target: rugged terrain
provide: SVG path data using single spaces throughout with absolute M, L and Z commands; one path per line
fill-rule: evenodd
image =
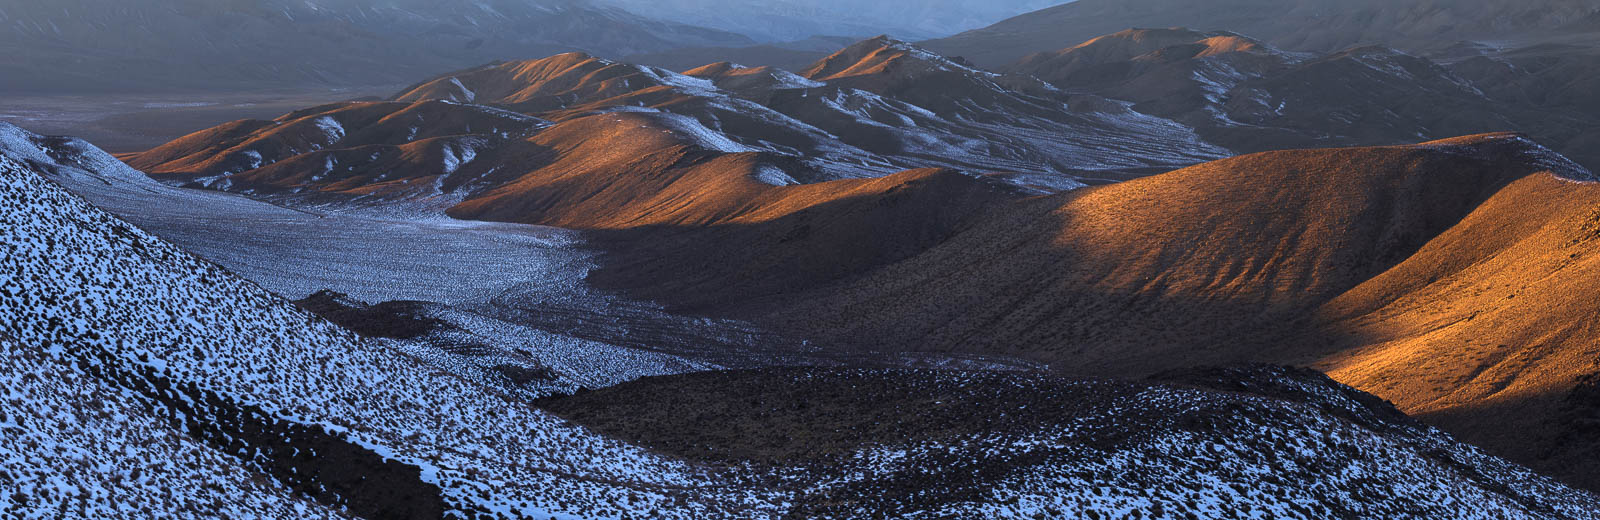
M 1572 299 L 1591 292 L 1585 245 L 1596 201 L 1592 173 L 1516 135 L 1487 135 L 1402 147 L 1271 152 L 1209 163 L 1162 175 L 993 206 L 936 245 L 881 268 L 841 273 L 820 285 L 801 268 L 768 269 L 748 257 L 833 265 L 828 239 L 769 241 L 766 236 L 829 236 L 801 213 L 758 226 L 682 232 L 673 239 L 633 246 L 591 279 L 695 312 L 744 317 L 782 329 L 808 330 L 821 344 L 1003 353 L 1041 361 L 1068 373 L 1137 375 L 1160 369 L 1248 360 L 1309 363 L 1492 448 L 1585 480 L 1588 472 L 1548 453 L 1570 444 L 1553 436 L 1572 427 L 1557 409 L 1594 365 L 1595 346 L 1581 319 L 1591 306 Z M 724 249 L 742 252 L 710 259 L 696 251 Z
M 770 187 L 851 177 L 877 177 L 909 169 L 935 167 L 1007 172 L 1010 183 L 1033 189 L 1060 190 L 1100 179 L 1167 169 L 1225 155 L 1227 151 L 1198 139 L 1189 128 L 1093 95 L 1069 96 L 1031 78 L 983 72 L 884 37 L 856 43 L 798 73 L 717 63 L 679 73 L 574 54 L 488 66 L 443 76 L 406 89 L 389 102 L 346 103 L 297 111 L 271 121 L 240 121 L 199 132 L 128 158 L 130 164 L 164 180 L 263 193 L 317 194 L 449 201 L 452 216 L 593 228 L 564 214 L 593 214 L 584 203 L 616 212 L 620 222 L 635 225 L 668 220 L 634 218 L 629 207 L 698 209 L 713 203 L 683 204 L 681 192 L 711 198 L 702 188 L 713 185 L 735 206 L 757 193 L 781 192 Z M 730 209 L 692 218 L 721 219 Z
M 0 341 L 9 360 L 0 376 L 9 382 L 0 426 L 14 442 L 0 446 L 1 507 L 38 517 L 127 515 L 344 517 L 617 518 L 978 516 L 1027 518 L 1043 515 L 1184 517 L 1192 516 L 1381 518 L 1430 512 L 1475 518 L 1590 518 L 1600 505 L 1594 496 L 1553 482 L 1408 420 L 1380 401 L 1310 373 L 1265 366 L 1172 375 L 1157 383 L 1074 380 L 1012 372 L 792 369 L 656 378 L 567 398 L 529 402 L 548 391 L 520 384 L 549 377 L 550 353 L 521 353 L 537 362 L 516 370 L 463 371 L 445 359 L 381 340 L 413 337 L 443 326 L 403 302 L 369 308 L 340 295 L 321 292 L 300 305 L 331 316 L 331 323 L 86 203 L 51 180 L 168 196 L 82 141 L 34 136 L 10 129 L 0 161 L 6 280 Z M 722 403 L 691 414 L 614 410 L 647 402 L 631 395 L 641 391 L 658 400 Z M 700 430 L 693 425 L 721 412 L 728 429 Z M 755 444 L 736 432 L 773 432 Z M 1382 480 L 1405 468 L 1405 486 Z M 640 430 L 661 420 L 671 429 Z
M 1530 509 L 1545 509 L 1533 497 L 1547 493 L 1515 483 L 1490 496 L 1476 492 L 1508 468 L 1492 468 L 1492 458 L 1453 446 L 1449 438 L 1409 420 L 1385 403 L 1340 386 L 1315 372 L 1257 366 L 1167 374 L 1150 382 L 1063 379 L 1047 376 L 992 373 L 777 369 L 749 372 L 713 372 L 645 379 L 610 388 L 541 402 L 555 413 L 596 430 L 702 463 L 770 468 L 800 467 L 824 475 L 859 475 L 832 480 L 835 485 L 806 488 L 795 497 L 795 517 L 980 518 L 1315 518 L 1520 516 Z M 1577 504 L 1534 514 L 1589 516 L 1594 513 Z M 1347 454 L 1338 462 L 1305 456 L 1326 450 Z M 1403 484 L 1386 480 L 1397 473 L 1421 477 Z M 1455 475 L 1434 481 L 1440 469 Z
M 113 156 L 78 138 L 41 136 L 0 122 L 0 214 L 7 259 L 0 274 L 0 343 L 9 355 L 0 420 L 0 485 L 0 508 L 46 517 L 187 513 L 197 516 L 672 518 L 1596 518 L 1600 485 L 1600 343 L 1596 339 L 1600 183 L 1592 86 L 1600 18 L 1591 0 L 1212 3 L 1083 0 L 920 46 L 884 36 L 849 43 L 827 37 L 718 52 L 745 39 L 582 4 L 472 3 L 469 9 L 294 3 L 238 21 L 239 10 L 181 5 L 163 24 L 223 18 L 243 32 L 290 17 L 325 30 L 283 45 L 370 40 L 332 28 L 372 27 L 430 48 L 401 72 L 419 81 L 381 98 L 333 103 L 203 129 L 142 152 Z M 355 74 L 369 54 L 334 52 L 293 71 L 219 70 L 300 82 L 329 66 Z M 546 55 L 543 30 L 583 50 L 518 61 L 451 62 L 479 52 Z M 23 35 L 43 39 L 53 9 L 0 7 Z M 597 57 L 634 54 L 682 62 L 677 71 Z M 136 2 L 112 14 L 137 21 L 155 17 Z M 503 33 L 500 24 L 538 24 L 534 33 Z
M 1134 103 L 1134 110 L 1191 125 L 1204 139 L 1240 152 L 1334 146 L 1394 144 L 1494 131 L 1519 130 L 1586 165 L 1600 164 L 1600 157 L 1591 146 L 1600 113 L 1556 96 L 1538 102 L 1511 93 L 1500 82 L 1520 81 L 1488 73 L 1484 64 L 1446 64 L 1375 44 L 1326 53 L 1288 52 L 1261 41 L 1230 32 L 1202 32 L 1173 28 L 1129 30 L 1095 38 L 1069 48 L 1033 54 L 999 70 L 1038 77 L 1066 91 L 1094 93 Z
M 1577 245 L 1592 173 L 1525 135 L 1488 134 L 1410 145 L 1266 152 L 1161 172 L 1213 152 L 1211 141 L 1269 148 L 1320 143 L 1391 142 L 1442 130 L 1491 128 L 1523 117 L 1435 62 L 1379 47 L 1322 55 L 1282 51 L 1238 34 L 1169 30 L 1125 31 L 1023 60 L 1012 73 L 990 73 L 888 38 L 866 39 L 796 72 L 718 62 L 679 73 L 573 54 L 471 69 L 418 83 L 390 101 L 338 104 L 214 128 L 124 159 L 168 183 L 241 192 L 298 207 L 343 207 L 577 228 L 606 253 L 584 277 L 598 287 L 684 315 L 735 323 L 762 339 L 732 342 L 740 353 L 822 351 L 832 360 L 906 352 L 1016 367 L 1038 362 L 1068 374 L 1137 376 L 1184 366 L 1255 361 L 1312 365 L 1507 456 L 1586 485 L 1594 477 L 1565 448 L 1583 405 L 1562 404 L 1592 367 L 1590 339 L 1580 329 L 1541 327 L 1535 316 L 1570 317 L 1577 307 L 1500 310 L 1472 304 L 1499 290 L 1484 280 L 1546 280 L 1553 295 L 1585 293 Z M 1486 230 L 1513 228 L 1553 233 L 1502 253 L 1504 238 Z M 1485 212 L 1510 197 L 1510 207 L 1573 208 L 1533 219 Z M 660 340 L 583 328 L 585 339 L 635 346 Z M 1455 286 L 1453 264 L 1488 269 L 1492 257 L 1515 272 L 1478 271 Z M 501 319 L 541 321 L 537 308 L 519 304 Z M 724 366 L 751 366 L 746 354 L 731 358 L 694 358 Z M 1490 311 L 1516 313 L 1472 324 Z
M 1493 131 L 1521 131 L 1589 167 L 1600 167 L 1595 151 L 1600 114 L 1588 96 L 1597 74 L 1596 30 L 1600 4 L 1590 0 L 1357 1 L 1353 2 L 1233 0 L 1200 4 L 1162 0 L 1108 1 L 1077 1 L 1030 13 L 952 37 L 919 43 L 925 48 L 997 71 L 1036 76 L 1070 92 L 1090 92 L 1133 103 L 1136 110 L 1191 125 L 1207 140 L 1241 153 L 1286 148 L 1395 144 Z

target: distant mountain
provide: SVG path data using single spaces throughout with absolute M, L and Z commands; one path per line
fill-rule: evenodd
M 1454 73 L 1469 80 L 1489 97 L 1501 103 L 1544 109 L 1553 114 L 1591 118 L 1600 117 L 1600 102 L 1591 94 L 1600 83 L 1600 14 L 1563 30 L 1510 42 L 1466 43 L 1435 53 L 1435 59 L 1443 63 Z M 1600 125 L 1579 123 L 1565 147 L 1569 154 L 1582 155 L 1578 150 L 1600 150 Z
M 991 26 L 923 43 L 928 49 L 950 56 L 961 56 L 984 66 L 998 66 L 1044 50 L 1069 47 L 1095 37 L 1131 28 L 1189 27 L 1206 31 L 1229 30 L 1290 51 L 1331 52 L 1366 44 L 1383 44 L 1410 51 L 1441 49 L 1462 40 L 1495 40 L 1542 34 L 1586 19 L 1600 9 L 1600 0 L 1216 0 L 1201 2 L 1178 0 L 1081 0 L 1009 18 Z
M 857 38 L 886 33 L 901 39 L 924 39 L 946 36 L 981 27 L 1010 17 L 1071 0 L 995 0 L 980 2 L 953 0 L 906 0 L 890 3 L 857 2 L 846 0 L 597 0 L 600 4 L 616 6 L 645 16 L 743 34 L 764 42 L 782 42 L 817 36 L 853 36 Z
M 954 168 L 984 173 L 1005 172 L 1007 181 L 1031 189 L 1054 190 L 1081 186 L 1084 179 L 1133 175 L 1223 156 L 1228 151 L 1196 139 L 1188 128 L 1095 96 L 1070 96 L 1032 78 L 984 72 L 888 38 L 874 38 L 849 47 L 799 73 L 718 63 L 679 73 L 573 53 L 459 71 L 408 87 L 390 102 L 351 103 L 306 109 L 271 121 L 239 121 L 197 133 L 128 158 L 130 163 L 163 180 L 283 196 L 334 195 L 445 201 L 455 215 L 581 227 L 673 221 L 704 210 L 705 206 L 651 203 L 644 196 L 724 199 L 715 193 L 853 177 L 878 177 L 918 168 Z M 548 183 L 604 183 L 616 201 L 594 199 L 619 220 L 604 225 L 574 199 L 530 190 Z M 725 180 L 677 178 L 698 171 Z M 636 215 L 621 208 L 636 207 L 649 213 Z
M 1466 63 L 1450 67 L 1384 46 L 1366 46 L 1330 53 L 1289 52 L 1231 32 L 1202 32 L 1173 28 L 1125 30 L 1063 49 L 1033 54 L 998 70 L 1041 78 L 1066 91 L 1088 92 L 1132 102 L 1135 110 L 1190 125 L 1207 140 L 1240 152 L 1342 145 L 1383 145 L 1469 134 L 1510 130 L 1524 131 L 1586 165 L 1600 166 L 1600 153 L 1588 145 L 1600 121 L 1600 112 L 1576 110 L 1555 103 L 1535 104 L 1510 92 L 1485 91 L 1478 82 L 1456 73 L 1478 74 L 1483 82 L 1495 74 L 1492 66 Z M 1518 80 L 1506 77 L 1504 90 L 1512 89 Z
M 54 93 L 115 90 L 234 89 L 316 85 L 323 86 L 401 84 L 415 78 L 507 58 L 572 51 L 620 55 L 660 51 L 683 46 L 736 46 L 753 44 L 746 36 L 655 20 L 574 0 L 340 0 L 309 2 L 294 0 L 245 0 L 230 2 L 203 0 L 23 0 L 0 8 L 0 90 Z

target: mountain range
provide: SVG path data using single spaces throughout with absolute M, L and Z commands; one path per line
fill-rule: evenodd
M 168 182 L 243 191 L 292 203 L 337 201 L 431 206 L 459 218 L 533 223 L 599 231 L 611 253 L 589 280 L 684 313 L 738 319 L 844 351 L 860 348 L 1010 355 L 1080 374 L 1139 374 L 1186 366 L 1253 361 L 1312 364 L 1364 383 L 1363 387 L 1525 463 L 1549 469 L 1568 425 L 1556 410 L 1584 372 L 1582 341 L 1541 340 L 1548 353 L 1510 367 L 1495 381 L 1469 370 L 1458 383 L 1426 386 L 1440 376 L 1414 372 L 1414 360 L 1438 356 L 1394 325 L 1421 319 L 1396 306 L 1391 285 L 1438 295 L 1421 301 L 1464 301 L 1445 273 L 1426 272 L 1406 281 L 1386 281 L 1411 265 L 1437 265 L 1427 254 L 1442 241 L 1499 243 L 1449 234 L 1502 198 L 1538 197 L 1540 182 L 1577 194 L 1589 170 L 1519 135 L 1494 134 L 1408 146 L 1250 155 L 1138 179 L 1040 197 L 1075 185 L 1037 181 L 1061 170 L 972 175 L 955 163 L 917 163 L 822 123 L 777 125 L 781 130 L 816 128 L 807 147 L 780 148 L 771 121 L 793 121 L 806 114 L 784 103 L 817 97 L 816 92 L 858 92 L 906 103 L 900 114 L 952 113 L 965 103 L 1030 110 L 1018 101 L 1061 92 L 1031 77 L 984 73 L 891 40 L 875 39 L 853 46 L 798 73 L 715 64 L 678 74 L 575 55 L 476 69 L 421 83 L 388 102 L 318 107 L 271 122 L 239 122 L 125 159 Z M 1118 34 L 1036 59 L 1066 71 L 1056 83 L 1072 82 L 1074 67 L 1128 70 L 1134 81 L 1170 66 L 1187 76 L 1213 58 L 1295 69 L 1316 61 L 1232 35 L 1147 31 Z M 885 169 L 923 167 L 870 180 L 837 179 L 849 168 L 821 152 L 852 147 Z M 1495 366 L 1533 340 L 1507 337 L 1451 366 Z M 1395 349 L 1378 365 L 1365 352 L 1371 321 L 1381 321 Z M 1566 236 L 1564 220 L 1584 217 L 1578 210 L 1518 224 Z M 1205 44 L 1179 61 L 1155 65 L 1124 58 L 1196 48 L 1186 40 Z M 1513 403 L 1548 411 L 1513 420 L 1485 412 Z M 1458 310 L 1462 316 L 1534 312 L 1498 306 Z M 1498 252 L 1442 251 L 1443 258 L 1478 258 Z M 1552 273 L 1505 273 L 1508 279 L 1551 279 Z M 1558 473 L 1585 482 L 1587 472 L 1567 466 Z M 1448 71 L 1425 62 L 1421 69 L 1449 79 Z M 1567 255 L 1536 248 L 1517 256 Z M 1565 204 L 1543 199 L 1526 203 L 1554 209 Z M 1525 329 L 1500 325 L 1491 338 Z M 1124 180 L 1150 174 L 1123 168 Z M 424 120 L 433 135 L 411 129 Z M 1507 435 L 1543 431 L 1537 439 Z
M 3 425 L 13 442 L 5 445 L 6 507 L 103 515 L 176 510 L 327 517 L 539 516 L 774 517 L 1117 515 L 1135 498 L 1163 515 L 1384 515 L 1419 511 L 1487 518 L 1576 518 L 1596 510 L 1596 500 L 1415 423 L 1385 403 L 1308 371 L 1262 366 L 1175 372 L 1145 383 L 1082 380 L 1009 372 L 794 369 L 647 378 L 600 392 L 550 398 L 533 410 L 508 389 L 537 373 L 500 370 L 497 379 L 458 378 L 387 343 L 354 335 L 88 204 L 56 183 L 143 184 L 82 142 L 37 136 L 8 127 L 0 166 L 9 252 L 6 277 L 30 283 L 7 286 L 4 378 L 10 382 Z M 1383 478 L 1404 467 L 1412 487 L 1398 494 Z M 685 402 L 730 403 L 738 399 L 751 405 L 673 411 Z M 643 421 L 669 421 L 670 428 L 641 428 Z M 772 430 L 812 434 L 763 438 Z M 1315 489 L 1292 484 L 1301 478 L 1320 482 Z
M 435 197 L 458 201 L 451 214 L 466 217 L 478 208 L 524 215 L 530 198 L 557 211 L 589 212 L 578 203 L 606 204 L 619 217 L 639 224 L 621 207 L 670 205 L 675 177 L 717 175 L 729 205 L 743 205 L 750 194 L 772 186 L 853 177 L 880 176 L 906 169 L 948 167 L 1014 172 L 1003 177 L 1025 189 L 1069 189 L 1094 178 L 1166 168 L 1225 155 L 1226 150 L 1201 141 L 1185 126 L 1132 111 L 1124 104 L 1091 95 L 1068 95 L 1036 80 L 973 69 L 894 40 L 879 38 L 862 41 L 799 73 L 718 63 L 680 73 L 575 54 L 489 66 L 451 74 L 408 88 L 389 102 L 339 104 L 288 114 L 274 121 L 241 121 L 200 132 L 126 159 L 160 179 L 284 194 L 402 192 L 406 198 Z M 544 194 L 570 185 L 592 195 L 576 198 Z M 592 175 L 620 175 L 601 193 L 593 182 Z M 638 177 L 635 171 L 669 171 L 669 177 Z M 676 185 L 695 192 L 705 183 L 694 179 Z M 552 218 L 541 223 L 575 225 L 583 223 Z M 315 172 L 304 164 L 327 166 Z
M 1448 47 L 1460 41 L 1502 41 L 1544 37 L 1551 32 L 1591 23 L 1600 4 L 1592 0 L 1537 0 L 1522 2 L 1499 0 L 1223 0 L 1192 2 L 1176 0 L 1080 0 L 1016 16 L 992 25 L 924 43 L 929 49 L 948 55 L 964 57 L 984 66 L 997 66 L 1045 49 L 1064 48 L 1098 36 L 1132 28 L 1191 27 L 1206 31 L 1227 30 L 1245 34 L 1281 48 L 1295 51 L 1332 52 L 1363 45 L 1381 44 L 1419 53 Z
M 1221 123 L 1230 105 L 1208 97 L 1205 71 L 1257 69 L 1264 78 L 1291 77 L 1328 66 L 1362 89 L 1434 77 L 1431 89 L 1470 93 L 1445 67 L 1377 48 L 1325 57 L 1281 51 L 1232 33 L 1122 32 L 1021 62 L 1068 89 L 1076 82 L 1131 98 L 1151 89 L 1150 104 L 1178 98 L 1168 121 L 1092 94 L 1071 94 L 1032 75 L 988 73 L 884 37 L 863 41 L 795 73 L 719 63 L 679 73 L 571 54 L 457 72 L 410 87 L 390 101 L 316 107 L 271 121 L 240 121 L 123 159 L 167 183 L 238 191 L 285 203 L 427 208 L 458 218 L 539 224 L 586 230 L 608 253 L 588 281 L 690 315 L 742 321 L 837 352 L 901 351 L 1010 356 L 1074 375 L 1138 375 L 1190 366 L 1262 361 L 1317 366 L 1505 455 L 1579 483 L 1595 478 L 1572 456 L 1567 398 L 1590 371 L 1581 332 L 1563 340 L 1524 317 L 1579 312 L 1475 300 L 1506 279 L 1507 303 L 1525 289 L 1582 294 L 1581 244 L 1589 170 L 1519 134 L 1488 134 L 1401 146 L 1265 152 L 1160 173 L 1159 163 L 1095 171 L 1036 163 L 1020 172 L 992 142 L 1052 120 L 1086 126 L 1074 104 L 1115 114 L 1123 129 L 1196 128 L 1190 138 L 1143 145 L 1225 140 L 1236 127 Z M 964 126 L 988 129 L 984 153 L 964 159 L 948 150 L 921 155 L 906 146 L 906 131 L 955 143 Z M 1296 81 L 1246 80 L 1233 90 L 1290 96 Z M 1432 347 L 1445 322 L 1462 328 L 1459 342 L 1481 347 Z M 1540 220 L 1495 213 L 1503 204 L 1549 208 Z M 1328 102 L 1322 107 L 1403 117 L 1402 111 Z M 1509 271 L 1461 273 L 1458 269 L 1486 269 L 1504 253 Z M 1443 348 L 1461 373 L 1442 380 Z M 1551 289 L 1522 288 L 1510 280 L 1544 280 Z M 1370 132 L 1378 127 L 1353 121 L 1340 128 Z M 1214 151 L 1202 144 L 1187 151 L 1196 160 Z M 1515 417 L 1497 415 L 1501 409 L 1540 410 Z M 852 110 L 847 95 L 874 103 Z M 1505 236 L 1542 236 L 1511 244 Z M 1155 81 L 1176 75 L 1189 84 Z
M 964 210 L 970 217 L 931 230 L 921 244 L 840 241 L 863 224 L 829 217 L 855 214 L 842 208 L 796 213 L 761 224 L 683 231 L 666 240 L 624 246 L 612 265 L 591 277 L 602 286 L 627 289 L 691 312 L 747 318 L 783 330 L 806 330 L 816 342 L 839 348 L 962 351 L 1017 355 L 1068 373 L 1137 375 L 1170 368 L 1247 360 L 1314 365 L 1501 453 L 1586 483 L 1593 478 L 1574 457 L 1587 446 L 1568 412 L 1595 366 L 1593 345 L 1579 316 L 1592 312 L 1571 298 L 1590 293 L 1586 242 L 1593 212 L 1593 174 L 1518 136 L 1488 135 L 1402 147 L 1282 152 L 1245 156 L 1127 182 Z M 899 251 L 883 263 L 841 267 L 838 258 L 875 258 L 873 246 Z M 901 195 L 906 220 L 918 218 L 913 196 Z M 1536 219 L 1526 214 L 1527 207 L 1545 208 Z M 733 251 L 709 259 L 703 251 Z
M 1592 0 L 1328 2 L 1079 0 L 939 40 L 793 38 L 756 24 L 747 36 L 686 25 L 737 26 L 757 13 L 732 9 L 706 17 L 661 3 L 671 23 L 585 3 L 251 2 L 129 5 L 112 12 L 145 42 L 173 42 L 150 24 L 215 24 L 184 35 L 325 31 L 256 49 L 265 55 L 374 30 L 362 51 L 229 62 L 227 77 L 342 83 L 403 51 L 421 55 L 377 74 L 403 79 L 393 94 L 219 124 L 147 150 L 113 156 L 78 138 L 39 135 L 0 121 L 0 347 L 0 437 L 0 510 L 72 517 L 181 515 L 371 518 L 1600 518 L 1600 343 L 1596 342 L 1600 225 L 1600 114 L 1587 94 L 1600 48 Z M 87 3 L 0 8 L 33 44 L 94 39 Z M 897 21 L 906 27 L 951 27 L 968 5 Z M 203 75 L 186 56 L 148 71 Z M 676 69 L 607 57 L 631 55 L 683 61 Z M 784 19 L 831 17 L 814 1 Z M 509 61 L 473 61 L 477 51 L 526 54 Z M 786 66 L 730 59 L 736 55 L 790 59 Z

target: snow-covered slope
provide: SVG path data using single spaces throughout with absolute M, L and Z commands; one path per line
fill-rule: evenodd
M 818 518 L 1213 518 L 1292 519 L 1353 518 L 1596 518 L 1596 498 L 1495 458 L 1403 417 L 1387 404 L 1312 372 L 1265 365 L 1168 374 L 1152 382 L 1089 381 L 1004 373 L 792 369 L 704 373 L 648 379 L 549 402 L 550 408 L 574 421 L 687 458 L 715 464 L 739 463 L 773 474 L 780 488 L 794 490 L 794 515 Z
M 154 412 L 155 420 L 173 422 L 169 434 L 200 439 L 219 452 L 194 457 L 237 457 L 235 464 L 272 476 L 284 485 L 365 517 L 395 508 L 496 512 L 513 516 L 610 517 L 635 508 L 673 510 L 684 516 L 750 511 L 752 496 L 715 492 L 678 501 L 670 497 L 705 483 L 696 470 L 584 432 L 522 404 L 375 345 L 293 307 L 269 293 L 90 206 L 18 162 L 0 158 L 5 255 L 0 313 L 7 318 L 0 333 L 38 359 L 32 362 L 111 389 Z M 148 481 L 131 480 L 127 492 L 159 504 L 173 482 L 199 483 L 214 477 L 185 465 L 158 466 Z M 92 495 L 42 493 L 28 500 L 56 500 L 71 510 L 97 503 Z M 67 479 L 67 469 L 37 468 L 26 462 L 36 482 Z M 241 505 L 244 511 L 293 508 L 292 499 Z M 18 398 L 8 401 L 7 414 L 32 413 L 40 407 Z M 40 428 L 29 436 L 51 438 L 51 423 L 27 419 Z M 25 454 L 30 462 L 50 453 L 45 446 Z M 106 443 L 137 433 L 112 430 Z M 85 443 L 101 433 L 79 433 Z M 88 458 L 83 471 L 100 469 Z M 226 464 L 210 471 L 226 475 Z M 27 380 L 46 374 L 17 374 Z
M 21 343 L 8 337 L 0 337 L 0 382 L 6 390 L 0 397 L 0 471 L 0 511 L 22 518 L 200 517 L 214 515 L 237 517 L 347 518 L 346 514 L 292 491 L 280 481 L 261 479 L 249 462 L 174 429 L 172 414 L 151 408 L 148 397 L 71 365 L 60 349 Z M 0 165 L 0 172 L 10 175 L 9 165 Z

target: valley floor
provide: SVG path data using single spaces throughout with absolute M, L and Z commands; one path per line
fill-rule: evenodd
M 378 213 L 343 204 L 321 206 L 299 202 L 281 205 L 229 193 L 69 176 L 57 179 L 92 203 L 288 299 L 303 299 L 325 289 L 365 303 L 410 302 L 428 319 L 450 324 L 449 330 L 415 338 L 389 339 L 398 349 L 443 365 L 461 367 L 462 375 L 476 380 L 469 366 L 503 360 L 498 354 L 522 352 L 559 374 L 555 384 L 524 387 L 535 396 L 554 391 L 607 386 L 638 377 L 714 369 L 794 365 L 1032 369 L 1043 366 L 1013 358 L 952 354 L 824 352 L 804 339 L 775 334 L 743 321 L 672 315 L 651 302 L 634 300 L 592 288 L 585 280 L 600 254 L 579 232 L 545 226 L 458 220 L 426 212 Z

